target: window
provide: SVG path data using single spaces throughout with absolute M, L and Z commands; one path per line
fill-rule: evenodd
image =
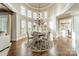
M 37 24 L 35 23 L 33 23 L 33 31 L 37 31 Z
M 43 17 L 42 12 L 40 12 L 40 17 Z
M 71 19 L 67 18 L 68 19 L 60 19 L 59 21 L 59 25 L 60 31 L 64 30 L 68 30 L 71 31 Z
M 26 15 L 26 10 L 24 6 L 22 4 L 21 7 L 21 13 L 22 15 Z
M 31 35 L 32 29 L 32 23 L 30 22 L 28 22 L 28 31 L 29 35 Z
M 32 17 L 32 12 L 29 10 L 27 10 L 27 15 L 28 17 Z
M 36 19 L 37 17 L 37 13 L 35 12 L 33 12 L 33 18 Z
M 0 15 L 0 32 L 4 32 L 7 33 L 8 31 L 8 16 L 6 15 Z
M 46 12 L 44 12 L 44 18 L 47 18 L 48 17 L 48 13 Z
M 26 22 L 27 21 L 23 20 L 21 22 L 21 32 L 22 36 L 24 34 L 26 34 Z

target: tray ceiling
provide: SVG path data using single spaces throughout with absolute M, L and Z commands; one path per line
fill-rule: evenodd
M 29 4 L 25 4 L 31 8 L 36 9 L 38 9 L 39 8 L 39 4 L 40 4 L 40 9 L 45 9 L 51 6 L 52 6 L 53 3 L 28 3 Z
M 39 3 L 29 3 L 29 5 L 35 8 L 39 8 Z M 40 3 L 40 8 L 46 7 L 51 4 L 49 3 Z

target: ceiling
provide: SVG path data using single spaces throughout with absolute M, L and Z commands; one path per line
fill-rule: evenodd
M 40 9 L 45 9 L 52 5 L 52 3 L 29 3 L 26 5 L 34 9 L 38 9 L 40 6 Z
M 49 3 L 29 3 L 29 5 L 35 8 L 39 8 L 39 4 L 40 6 L 40 8 L 46 7 L 51 4 Z
M 0 12 L 11 12 L 13 11 L 9 10 L 9 8 L 4 5 L 5 4 L 0 3 Z
M 79 4 L 77 4 L 75 3 L 70 9 L 65 12 L 63 12 L 65 13 L 59 16 L 58 17 L 58 18 L 62 18 L 70 16 L 79 14 Z

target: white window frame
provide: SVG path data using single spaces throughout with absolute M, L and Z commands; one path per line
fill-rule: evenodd
M 27 17 L 31 17 L 32 19 L 32 11 L 31 10 L 27 10 Z
M 48 17 L 48 12 L 46 11 L 45 10 L 44 14 L 43 14 L 45 19 L 49 18 Z
M 26 9 L 22 4 L 21 7 L 21 14 L 26 16 Z

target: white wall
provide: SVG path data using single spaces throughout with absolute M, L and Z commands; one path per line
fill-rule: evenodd
M 76 42 L 76 47 L 78 50 L 79 52 L 79 15 L 75 15 L 74 17 L 73 24 L 73 32 L 75 32 L 75 34 L 76 38 L 75 36 Z
M 8 9 L 11 9 L 14 13 L 15 11 L 15 15 L 13 16 L 12 23 L 12 41 L 16 41 L 22 38 L 23 36 L 22 34 L 21 36 L 21 20 L 25 20 L 23 19 L 27 20 L 27 17 L 21 14 L 21 5 L 26 6 L 20 3 L 5 3 L 6 6 L 10 8 Z M 23 35 L 25 36 L 27 35 Z

